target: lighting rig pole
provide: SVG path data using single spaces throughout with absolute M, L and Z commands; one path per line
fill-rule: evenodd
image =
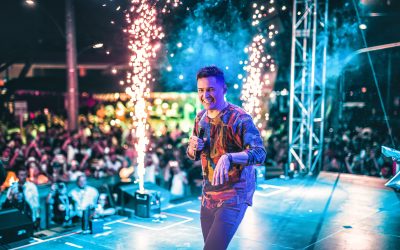
M 325 94 L 326 72 L 326 60 L 328 31 L 328 0 L 295 0 L 293 4 L 292 35 L 291 58 L 290 97 L 289 126 L 289 142 L 288 163 L 285 170 L 285 176 L 293 170 L 293 166 L 297 165 L 301 173 L 309 174 L 316 173 L 320 169 L 323 149 L 324 132 Z
M 71 131 L 78 129 L 78 110 L 79 106 L 78 101 L 78 87 L 77 64 L 76 39 L 75 34 L 75 24 L 74 9 L 73 0 L 66 0 L 66 47 L 67 69 L 67 100 L 68 126 L 68 130 Z

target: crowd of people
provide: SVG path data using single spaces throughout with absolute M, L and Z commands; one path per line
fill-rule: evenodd
M 376 127 L 375 128 L 367 127 L 360 127 L 358 126 L 350 127 L 346 124 L 343 126 L 334 133 L 332 131 L 327 138 L 328 142 L 325 149 L 324 166 L 325 170 L 380 177 L 385 178 L 390 178 L 393 174 L 393 162 L 391 158 L 386 157 L 381 154 L 381 146 L 387 146 L 392 147 L 392 139 L 384 132 L 385 128 L 380 129 Z M 398 144 L 396 136 L 393 139 L 395 144 Z
M 400 145 L 400 128 L 398 108 L 391 110 L 390 116 L 391 136 L 389 133 L 382 114 L 378 115 L 376 109 L 369 107 L 365 107 L 359 108 L 348 109 L 343 113 L 343 117 L 337 121 L 333 121 L 332 116 L 327 123 L 327 127 L 324 134 L 323 155 L 322 170 L 336 172 L 373 176 L 387 179 L 392 177 L 395 173 L 394 163 L 392 159 L 381 155 L 381 147 L 386 146 L 400 150 L 397 145 Z M 270 112 L 270 117 L 268 127 L 273 131 L 268 138 L 266 147 L 268 154 L 266 165 L 284 169 L 288 161 L 288 130 L 286 113 L 281 113 L 278 106 L 272 106 Z M 400 98 L 396 97 L 394 106 L 399 108 L 399 102 Z M 298 165 L 294 164 L 295 167 L 298 171 Z
M 359 127 L 355 126 L 354 128 L 344 128 L 326 133 L 324 148 L 324 152 L 322 170 L 336 172 L 364 175 L 386 178 L 390 178 L 394 174 L 393 169 L 393 159 L 381 155 L 381 146 L 386 146 L 393 147 L 390 137 L 385 135 L 385 133 L 377 129 L 373 129 L 370 127 Z M 270 166 L 274 166 L 284 170 L 288 160 L 288 136 L 284 133 L 276 133 L 269 137 L 267 145 L 268 158 L 266 164 Z M 394 138 L 396 146 L 398 143 L 396 138 Z
M 99 214 L 111 214 L 115 212 L 103 195 L 96 190 L 87 186 L 86 177 L 99 178 L 118 175 L 123 179 L 137 180 L 135 141 L 130 131 L 117 126 L 112 126 L 106 131 L 99 127 L 87 122 L 81 122 L 79 130 L 69 133 L 63 126 L 53 125 L 43 129 L 34 124 L 26 124 L 23 131 L 17 130 L 13 131 L 4 125 L 0 127 L 0 161 L 8 172 L 7 180 L 0 189 L 7 196 L 1 208 L 16 207 L 37 221 L 40 215 L 37 185 L 48 185 L 52 188 L 45 202 L 52 208 L 64 207 L 63 212 L 53 216 L 52 220 L 57 223 L 68 224 L 75 218 L 82 216 L 82 212 L 88 207 L 97 207 Z M 172 200 L 200 194 L 202 180 L 200 162 L 194 162 L 187 158 L 186 151 L 189 135 L 181 130 L 178 126 L 171 128 L 164 126 L 161 136 L 156 136 L 150 130 L 148 150 L 145 161 L 146 170 L 144 180 L 160 186 L 170 191 Z M 390 145 L 389 138 L 378 129 L 344 126 L 336 131 L 326 131 L 323 170 L 369 175 L 388 178 L 392 175 L 392 160 L 380 155 L 380 145 Z M 265 163 L 267 173 L 269 165 L 285 170 L 288 156 L 287 149 L 288 145 L 287 128 L 280 121 L 283 117 L 271 119 L 270 125 L 273 132 L 266 140 L 267 158 Z M 90 200 L 82 200 L 82 191 L 90 189 Z M 67 190 L 65 183 L 76 182 L 77 190 Z
M 82 201 L 81 190 L 86 190 L 86 177 L 99 178 L 118 175 L 123 179 L 134 181 L 138 178 L 136 168 L 137 164 L 136 160 L 137 154 L 134 147 L 135 139 L 129 131 L 116 126 L 106 131 L 92 124 L 82 123 L 79 130 L 70 133 L 61 126 L 52 125 L 43 131 L 36 125 L 27 123 L 22 134 L 19 130 L 13 131 L 2 125 L 0 131 L 0 143 L 1 163 L 9 174 L 1 189 L 6 198 L 2 208 L 16 207 L 31 217 L 33 221 L 39 222 L 40 208 L 37 185 L 51 185 L 51 191 L 46 200 L 48 205 L 56 207 L 64 206 L 63 219 L 53 218 L 55 222 L 70 223 L 73 217 L 81 217 L 83 211 L 87 206 L 96 207 L 100 201 L 105 199 L 98 192 L 90 191 L 92 199 Z M 157 137 L 149 131 L 150 143 L 146 156 L 144 181 L 153 183 L 171 191 L 171 199 L 178 199 L 199 191 L 201 184 L 201 171 L 194 166 L 193 162 L 186 158 L 185 152 L 188 136 L 177 126 L 172 129 L 163 128 L 163 136 Z M 77 186 L 82 186 L 78 191 L 68 190 L 65 183 L 76 182 Z

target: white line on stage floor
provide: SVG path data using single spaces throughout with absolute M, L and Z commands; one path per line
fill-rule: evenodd
M 263 189 L 263 190 L 256 190 L 255 193 L 256 195 L 266 197 L 272 196 L 280 193 L 288 191 L 291 188 L 287 187 L 278 186 L 266 184 L 260 184 L 257 186 Z M 268 188 L 276 189 L 278 190 L 267 193 L 263 193 L 264 188 L 265 189 L 267 189 Z
M 65 242 L 65 244 L 76 248 L 80 248 L 80 249 L 84 247 L 73 243 L 67 242 Z
M 95 234 L 93 237 L 95 238 L 103 236 L 107 236 L 111 234 L 112 233 L 114 232 L 111 230 L 110 231 L 106 231 L 101 233 Z
M 193 203 L 191 202 L 193 201 L 187 201 L 182 203 L 176 204 L 172 204 L 167 206 L 167 207 L 161 209 L 164 210 L 165 210 L 177 207 L 183 206 L 189 204 Z
M 199 210 L 191 209 L 187 209 L 188 212 L 193 213 L 200 214 L 200 211 Z
M 78 230 L 78 231 L 63 235 L 58 236 L 56 237 L 50 238 L 43 240 L 38 238 L 34 238 L 35 242 L 31 243 L 27 245 L 22 246 L 14 248 L 15 250 L 24 248 L 42 243 L 58 239 L 62 238 L 76 234 L 78 234 L 83 230 Z M 123 218 L 121 219 L 105 223 L 104 225 L 110 225 L 115 223 L 119 223 L 123 221 L 128 220 L 128 218 Z M 94 237 L 99 237 L 95 235 Z M 103 235 L 98 235 L 101 236 Z
M 20 249 L 35 245 L 50 241 L 62 238 L 76 234 L 78 234 L 83 230 L 81 230 L 67 234 L 51 238 L 44 240 L 40 240 L 36 242 L 31 243 L 27 245 L 22 246 L 14 248 L 12 249 Z M 39 240 L 37 239 L 35 238 L 35 240 Z
M 109 225 L 123 221 L 128 220 L 128 218 L 123 218 L 118 220 L 117 220 L 105 223 L 103 224 L 105 225 Z
M 185 219 L 184 221 L 177 222 L 167 226 L 159 228 L 155 228 L 146 226 L 140 224 L 123 221 L 119 222 L 119 223 L 136 227 L 147 229 L 155 231 L 159 231 L 171 228 L 175 226 L 183 224 L 193 220 L 193 218 L 188 217 L 175 214 L 167 213 L 163 212 L 162 214 L 164 214 L 180 218 Z

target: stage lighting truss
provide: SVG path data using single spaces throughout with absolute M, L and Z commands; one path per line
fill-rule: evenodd
M 320 169 L 323 147 L 324 129 L 325 95 L 326 67 L 328 12 L 328 0 L 295 0 L 293 7 L 292 34 L 291 59 L 290 97 L 289 130 L 289 143 L 288 162 L 286 170 L 287 175 L 290 170 L 290 166 L 298 166 L 300 173 L 314 173 Z

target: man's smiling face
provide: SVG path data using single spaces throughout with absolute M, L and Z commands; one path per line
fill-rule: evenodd
M 211 76 L 213 77 L 209 77 L 199 78 L 197 81 L 198 95 L 199 99 L 206 110 L 216 110 L 220 107 L 223 107 L 224 101 L 224 95 L 226 91 L 225 83 L 221 82 L 218 82 L 216 78 L 216 77 Z

